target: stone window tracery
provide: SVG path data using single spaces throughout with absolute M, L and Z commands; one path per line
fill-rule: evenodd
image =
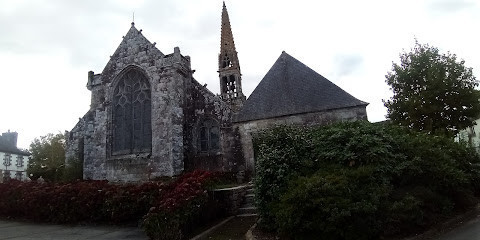
M 223 61 L 222 68 L 232 67 L 233 65 L 228 55 L 226 53 L 223 58 Z
M 220 147 L 220 131 L 218 123 L 215 120 L 211 119 L 206 119 L 201 123 L 199 127 L 198 142 L 198 148 L 201 153 L 215 153 L 219 151 Z
M 113 99 L 113 150 L 112 155 L 126 154 L 147 152 L 151 152 L 151 92 L 148 80 L 143 73 L 135 69 L 131 69 L 122 76 L 115 89 Z

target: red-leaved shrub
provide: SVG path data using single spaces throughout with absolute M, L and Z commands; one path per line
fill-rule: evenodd
M 173 183 L 168 186 L 168 190 L 152 207 L 144 218 L 142 226 L 147 234 L 151 239 L 183 239 L 189 234 L 206 219 L 212 215 L 212 207 L 208 200 L 208 195 L 205 186 L 214 178 L 211 173 L 203 171 L 195 171 L 183 175 Z
M 127 223 L 136 222 L 143 218 L 143 225 L 149 236 L 154 236 L 153 232 L 158 231 L 148 226 L 154 214 L 164 213 L 169 215 L 182 216 L 180 223 L 186 224 L 192 222 L 193 216 L 199 216 L 200 205 L 206 203 L 207 197 L 206 184 L 214 178 L 211 173 L 203 171 L 194 171 L 180 176 L 170 183 L 154 182 L 148 182 L 141 184 L 111 184 L 106 181 L 95 181 L 91 180 L 60 184 L 29 182 L 22 182 L 13 180 L 0 184 L 0 217 L 32 220 L 38 222 L 67 223 Z M 178 226 L 183 231 L 190 227 Z

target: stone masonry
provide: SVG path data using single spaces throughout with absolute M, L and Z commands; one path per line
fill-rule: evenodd
M 366 118 L 366 103 L 358 100 L 300 62 L 284 52 L 262 80 L 249 98 L 245 98 L 242 89 L 240 66 L 227 11 L 223 4 L 219 61 L 220 94 L 216 95 L 194 79 L 189 57 L 182 54 L 177 46 L 171 54 L 163 54 L 133 24 L 101 73 L 95 74 L 92 70 L 88 74 L 87 88 L 92 92 L 90 109 L 66 135 L 67 143 L 66 153 L 67 165 L 78 159 L 83 165 L 85 179 L 103 179 L 126 182 L 149 180 L 161 176 L 171 176 L 196 169 L 239 173 L 239 179 L 254 172 L 254 161 L 252 137 L 257 131 L 281 124 L 309 125 L 326 124 L 337 121 L 352 121 Z
M 231 114 L 227 105 L 192 78 L 192 73 L 189 57 L 181 55 L 179 48 L 175 48 L 172 54 L 165 55 L 144 37 L 135 27 L 132 22 L 132 26 L 100 75 L 89 71 L 87 87 L 92 93 L 90 110 L 68 134 L 67 159 L 78 159 L 83 160 L 84 170 L 84 178 L 99 179 L 107 179 L 113 181 L 137 181 L 150 179 L 157 176 L 171 176 L 183 172 L 185 163 L 190 168 L 200 167 L 212 170 L 222 170 L 229 171 L 228 167 L 233 165 L 225 164 L 226 158 L 222 152 L 227 152 L 232 148 L 230 144 L 233 140 L 231 125 L 229 121 Z M 131 69 L 135 69 L 142 72 L 148 78 L 151 89 L 151 112 L 152 136 L 151 151 L 142 153 L 118 155 L 112 155 L 113 127 L 112 119 L 113 113 L 112 99 L 114 87 L 121 75 Z M 222 139 L 227 140 L 222 144 L 223 149 L 214 154 L 195 155 L 195 126 L 205 114 L 222 123 Z M 195 158 L 210 157 L 213 164 L 197 164 Z

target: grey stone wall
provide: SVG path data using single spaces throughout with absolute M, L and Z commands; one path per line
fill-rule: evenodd
M 84 179 L 107 179 L 111 181 L 143 181 L 159 176 L 168 176 L 177 175 L 185 170 L 202 169 L 216 171 L 236 171 L 245 169 L 238 131 L 232 127 L 232 112 L 229 105 L 216 95 L 193 79 L 190 63 L 190 58 L 181 55 L 179 48 L 175 48 L 172 54 L 165 55 L 152 45 L 133 25 L 100 75 L 89 71 L 87 87 L 91 92 L 91 103 L 89 111 L 67 135 L 67 146 L 66 155 L 69 160 L 82 158 L 84 166 Z M 147 77 L 151 87 L 152 119 L 152 148 L 150 153 L 146 153 L 119 155 L 112 155 L 113 117 L 113 92 L 117 83 L 123 74 L 130 69 L 137 69 Z M 199 130 L 199 123 L 206 118 L 216 119 L 220 127 L 220 148 L 218 152 L 212 153 L 200 153 L 197 148 L 197 142 Z
M 324 125 L 340 121 L 344 121 L 367 120 L 366 106 L 361 106 L 357 107 L 336 109 L 326 111 L 284 116 L 276 118 L 257 120 L 245 122 L 239 122 L 234 124 L 234 127 L 238 129 L 240 136 L 243 154 L 247 171 L 254 172 L 254 156 L 252 138 L 252 134 L 261 130 L 280 125 L 302 125 L 306 126 L 319 125 Z
M 68 133 L 69 137 L 67 141 L 67 157 L 78 155 L 80 140 L 83 136 L 84 178 L 89 179 L 107 179 L 113 181 L 142 181 L 158 176 L 171 176 L 183 172 L 184 150 L 184 109 L 186 102 L 186 90 L 192 81 L 189 57 L 182 56 L 179 49 L 175 48 L 173 54 L 165 55 L 152 45 L 132 24 L 132 27 L 108 62 L 101 74 L 89 73 L 87 87 L 92 93 L 92 100 L 89 112 L 82 118 L 74 129 Z M 115 85 L 122 73 L 132 68 L 136 68 L 145 74 L 149 81 L 151 89 L 152 111 L 152 153 L 130 154 L 113 157 L 111 153 L 112 133 L 112 102 Z
M 168 176 L 177 175 L 186 170 L 202 169 L 213 171 L 236 172 L 252 172 L 254 168 L 252 134 L 259 130 L 281 124 L 295 124 L 302 125 L 325 124 L 337 121 L 348 121 L 367 118 L 365 106 L 288 116 L 270 119 L 246 122 L 232 123 L 233 113 L 232 106 L 200 84 L 193 77 L 189 57 L 181 54 L 179 48 L 175 48 L 173 53 L 165 55 L 144 37 L 132 24 L 132 26 L 101 73 L 88 72 L 87 88 L 92 92 L 90 109 L 71 131 L 66 133 L 67 145 L 66 152 L 67 162 L 76 158 L 84 163 L 84 179 L 106 179 L 112 181 L 144 181 L 159 176 Z M 112 155 L 113 131 L 113 96 L 116 85 L 123 75 L 131 69 L 135 69 L 144 74 L 150 84 L 151 96 L 151 113 L 152 145 L 151 152 L 144 152 L 136 154 Z M 206 118 L 214 119 L 220 127 L 220 149 L 216 152 L 201 153 L 198 148 L 199 125 Z
M 67 143 L 66 146 L 66 165 L 68 166 L 70 162 L 70 161 L 77 160 L 81 160 L 83 163 L 83 148 L 84 144 L 81 139 L 84 139 L 85 132 L 84 128 L 85 124 L 85 118 L 80 118 L 78 122 L 75 126 L 71 131 L 65 131 L 65 138 Z
M 200 169 L 214 171 L 233 172 L 244 169 L 244 164 L 238 132 L 233 127 L 231 119 L 232 117 L 232 111 L 230 105 L 222 100 L 219 96 L 212 93 L 206 87 L 201 85 L 196 80 L 192 80 L 192 88 L 188 91 L 191 95 L 188 99 L 189 103 L 187 109 L 187 121 L 186 128 L 188 133 L 185 141 L 186 145 L 186 152 L 185 165 L 187 170 Z M 220 129 L 220 148 L 218 152 L 212 153 L 201 153 L 198 148 L 198 138 L 200 122 L 207 118 L 215 119 L 219 123 Z

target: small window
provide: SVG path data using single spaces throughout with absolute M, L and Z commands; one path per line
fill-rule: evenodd
M 24 165 L 24 157 L 19 155 L 18 154 L 16 161 L 16 166 L 19 167 L 23 167 Z
M 235 91 L 236 91 L 236 84 L 235 77 L 234 75 L 230 75 L 229 78 L 229 84 L 228 82 L 230 93 L 231 93 Z
M 10 180 L 11 178 L 10 174 L 10 170 L 4 170 L 3 173 L 3 180 L 4 182 Z
M 215 120 L 211 119 L 205 119 L 207 120 L 203 121 L 199 128 L 198 141 L 198 149 L 203 153 L 215 153 L 219 151 L 220 147 L 220 130 L 218 124 Z
M 230 59 L 227 54 L 225 54 L 223 60 L 222 68 L 228 68 L 233 66 L 233 65 Z
M 3 165 L 7 167 L 10 166 L 11 166 L 11 154 L 7 153 L 4 155 L 3 164 Z
M 228 93 L 228 80 L 227 76 L 223 76 L 222 79 L 222 92 L 224 93 Z
M 21 181 L 22 179 L 22 172 L 21 171 L 17 171 L 15 175 L 15 179 Z

